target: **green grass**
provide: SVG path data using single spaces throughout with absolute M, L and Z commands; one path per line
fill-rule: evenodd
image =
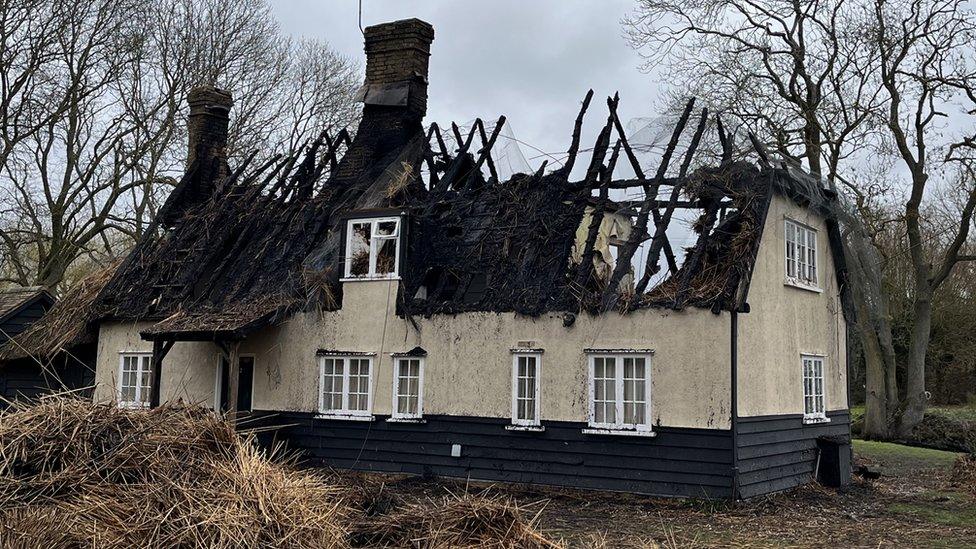
M 888 508 L 893 513 L 909 515 L 923 521 L 947 526 L 968 527 L 976 526 L 976 507 L 970 506 L 961 506 L 945 507 L 928 504 L 899 502 L 891 504 Z
M 944 416 L 955 420 L 976 422 L 976 407 L 967 405 L 963 405 L 961 406 L 948 406 L 931 408 L 928 413 Z
M 907 475 L 920 470 L 930 470 L 934 469 L 947 470 L 951 468 L 959 454 L 950 452 L 883 442 L 867 441 L 855 439 L 853 443 L 855 454 L 877 464 L 883 473 L 895 476 Z

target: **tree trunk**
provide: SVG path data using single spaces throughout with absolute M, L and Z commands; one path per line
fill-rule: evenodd
M 865 363 L 865 414 L 862 435 L 869 439 L 889 439 L 892 435 L 893 417 L 898 407 L 899 398 L 896 363 L 890 324 L 887 299 L 882 288 L 880 267 L 881 259 L 873 243 L 863 231 L 863 227 L 852 226 L 849 233 L 845 235 L 845 254 L 847 258 L 852 294 L 857 314 L 856 326 L 858 336 L 861 340 Z
M 862 437 L 866 439 L 881 440 L 889 438 L 889 416 L 887 382 L 885 362 L 877 335 L 869 319 L 867 309 L 863 304 L 859 302 L 858 309 L 859 318 L 857 323 L 865 362 L 865 377 L 866 383 L 864 424 L 862 430 Z
M 908 437 L 916 425 L 920 423 L 924 417 L 927 401 L 925 382 L 925 360 L 930 337 L 932 317 L 932 295 L 929 289 L 920 289 L 914 304 L 914 322 L 912 328 L 910 346 L 905 366 L 906 396 L 905 402 L 898 425 L 898 434 L 902 437 Z

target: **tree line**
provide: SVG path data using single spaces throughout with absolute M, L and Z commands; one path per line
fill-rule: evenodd
M 73 269 L 89 260 L 101 262 L 124 251 L 147 230 L 157 208 L 183 172 L 186 155 L 186 93 L 196 85 L 209 84 L 233 91 L 235 102 L 230 131 L 229 155 L 239 158 L 257 149 L 261 157 L 294 150 L 323 130 L 346 127 L 359 115 L 352 98 L 359 79 L 359 66 L 319 41 L 290 39 L 279 28 L 265 0 L 0 0 L 0 284 L 41 285 L 54 289 L 73 276 Z

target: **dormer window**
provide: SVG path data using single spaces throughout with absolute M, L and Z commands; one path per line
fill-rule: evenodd
M 381 280 L 399 278 L 401 218 L 397 217 L 381 217 L 383 218 L 352 219 L 347 222 L 346 234 L 344 278 L 349 279 L 376 279 Z

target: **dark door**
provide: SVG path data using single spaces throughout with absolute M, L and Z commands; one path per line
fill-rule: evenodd
M 237 409 L 240 412 L 246 412 L 251 411 L 252 399 L 254 361 L 253 357 L 241 356 L 239 360 L 240 369 L 238 390 Z M 228 381 L 229 371 L 228 364 L 226 358 L 221 358 L 221 392 L 220 403 L 221 411 L 227 412 L 228 407 L 228 401 L 229 385 Z

